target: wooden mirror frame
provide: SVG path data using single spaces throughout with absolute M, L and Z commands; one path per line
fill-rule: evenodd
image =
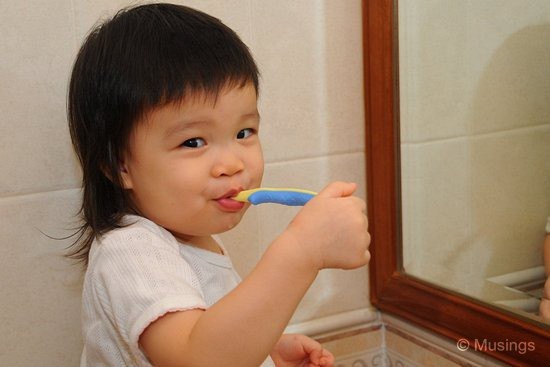
M 362 0 L 365 98 L 365 114 L 367 189 L 368 211 L 371 237 L 370 290 L 371 303 L 382 311 L 393 314 L 453 340 L 467 339 L 472 347 L 475 340 L 494 342 L 534 342 L 535 350 L 526 352 L 489 350 L 482 351 L 501 361 L 514 365 L 528 365 L 533 366 L 550 365 L 550 329 L 536 324 L 507 311 L 407 275 L 401 270 L 401 242 L 399 106 L 398 61 L 397 0 Z

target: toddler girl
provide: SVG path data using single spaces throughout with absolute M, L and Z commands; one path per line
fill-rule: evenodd
M 68 108 L 71 137 L 83 171 L 82 227 L 71 255 L 87 263 L 83 292 L 83 327 L 84 347 L 80 366 L 270 366 L 333 366 L 334 357 L 314 340 L 302 335 L 282 335 L 283 330 L 318 271 L 324 268 L 352 269 L 369 263 L 366 203 L 352 195 L 356 185 L 339 182 L 331 184 L 305 205 L 285 231 L 271 244 L 249 276 L 240 281 L 222 244 L 213 236 L 237 225 L 249 206 L 231 199 L 241 190 L 260 187 L 264 165 L 258 133 L 261 120 L 257 109 L 258 71 L 249 51 L 236 34 L 217 19 L 187 7 L 167 4 L 149 4 L 126 9 L 94 29 L 88 36 L 78 54 L 71 77 Z

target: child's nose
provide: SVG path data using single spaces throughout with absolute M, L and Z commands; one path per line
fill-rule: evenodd
M 244 168 L 244 162 L 238 154 L 229 150 L 224 151 L 219 153 L 218 159 L 215 163 L 212 168 L 212 174 L 214 177 L 227 176 L 231 176 L 243 170 Z

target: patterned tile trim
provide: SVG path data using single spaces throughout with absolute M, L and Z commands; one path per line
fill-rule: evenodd
M 335 365 L 335 367 L 385 367 L 389 366 L 387 357 L 385 352 L 383 348 L 375 348 L 368 350 L 364 351 L 337 358 Z
M 376 331 L 382 329 L 382 324 L 373 325 L 366 327 L 357 329 L 343 332 L 334 334 L 324 337 L 318 338 L 314 338 L 321 344 L 350 337 L 361 334 Z
M 479 367 L 479 364 L 474 364 L 456 356 L 451 353 L 446 351 L 431 344 L 415 336 L 401 330 L 390 325 L 386 324 L 385 326 L 386 330 L 395 334 L 417 345 L 426 350 L 450 361 L 460 366 L 465 367 Z M 393 351 L 388 351 L 389 354 L 393 354 L 398 357 L 398 354 Z M 404 364 L 401 366 L 408 366 L 411 364 Z

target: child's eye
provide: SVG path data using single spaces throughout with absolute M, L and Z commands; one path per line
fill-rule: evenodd
M 182 146 L 189 148 L 199 148 L 205 146 L 206 144 L 205 140 L 201 138 L 193 138 L 187 140 L 182 143 Z
M 250 128 L 248 128 L 241 130 L 237 135 L 237 139 L 244 139 L 250 136 L 254 133 L 254 130 Z

